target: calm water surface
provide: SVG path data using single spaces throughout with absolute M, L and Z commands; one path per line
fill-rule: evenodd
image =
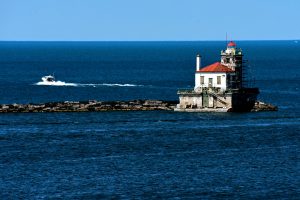
M 279 112 L 245 113 L 178 113 L 161 111 L 137 112 L 63 113 L 4 114 L 0 114 L 0 199 L 7 199 L 98 199 L 171 198 L 212 199 L 217 198 L 300 199 L 299 159 L 300 128 L 300 44 L 293 41 L 261 41 L 247 42 L 236 42 L 243 50 L 251 68 L 250 73 L 255 76 L 256 84 L 260 89 L 260 100 L 279 106 Z M 224 48 L 225 42 L 0 42 L 0 103 L 20 103 L 94 99 L 101 100 L 156 99 L 174 100 L 178 98 L 176 92 L 178 88 L 188 88 L 194 85 L 195 56 L 199 51 L 203 57 L 203 66 L 219 60 L 220 50 Z M 37 85 L 41 76 L 55 73 L 56 79 L 66 84 L 61 86 L 49 86 Z

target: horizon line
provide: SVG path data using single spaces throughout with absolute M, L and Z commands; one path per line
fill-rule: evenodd
M 0 40 L 0 42 L 223 42 L 228 41 L 226 40 Z M 240 39 L 242 40 L 227 40 L 229 41 L 271 41 L 296 41 L 300 40 L 300 39 Z

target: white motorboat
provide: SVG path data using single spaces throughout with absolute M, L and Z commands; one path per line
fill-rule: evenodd
M 54 75 L 50 75 L 46 76 L 43 76 L 41 79 L 43 80 L 35 84 L 37 85 L 52 86 L 78 86 L 78 84 L 74 83 L 68 83 L 57 80 L 56 82 Z
M 44 76 L 41 78 L 43 82 L 49 82 L 50 83 L 55 82 L 55 77 L 50 75 L 46 76 Z

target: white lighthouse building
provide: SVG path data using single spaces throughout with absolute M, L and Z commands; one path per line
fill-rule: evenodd
M 243 73 L 243 57 L 242 50 L 237 48 L 235 43 L 232 41 L 227 44 L 227 49 L 221 51 L 221 57 L 220 61 L 204 67 L 201 66 L 201 56 L 197 54 L 196 61 L 195 85 L 193 90 L 179 90 L 178 92 L 180 101 L 175 110 L 178 111 L 232 111 L 247 110 L 255 103 L 258 92 L 258 88 L 246 88 L 244 83 L 245 73 Z
M 221 62 L 216 62 L 212 64 L 205 67 L 201 68 L 201 56 L 197 54 L 196 62 L 195 85 L 195 91 L 201 91 L 202 88 L 214 88 L 219 90 L 223 92 L 230 88 L 236 87 L 236 81 L 241 82 L 242 80 L 238 81 L 236 76 L 238 69 L 242 63 L 242 53 L 241 49 L 237 49 L 235 43 L 231 41 L 227 46 L 226 50 L 221 51 Z M 232 83 L 235 82 L 235 84 Z
M 231 69 L 221 64 L 220 62 L 216 62 L 202 69 L 197 70 L 195 74 L 195 91 L 199 91 L 203 88 L 218 88 L 220 92 L 221 91 L 226 91 L 230 84 L 230 80 L 234 75 L 234 71 Z

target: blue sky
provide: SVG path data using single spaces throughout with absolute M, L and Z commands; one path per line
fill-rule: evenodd
M 300 39 L 300 0 L 294 0 L 177 0 L 0 0 L 0 41 L 7 41 L 112 41 L 154 41 L 224 40 L 227 31 L 229 39 L 238 40 L 267 40 Z

